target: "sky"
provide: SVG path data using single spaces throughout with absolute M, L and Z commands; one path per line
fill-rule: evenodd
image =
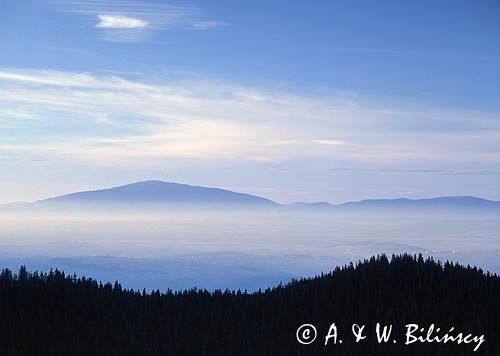
M 418 198 L 451 195 L 470 195 L 500 200 L 500 4 L 497 0 L 471 1 L 271 1 L 205 1 L 201 2 L 120 0 L 8 0 L 0 2 L 0 202 L 29 201 L 80 190 L 102 188 L 151 179 L 225 188 L 259 195 L 284 203 L 299 201 L 328 201 L 334 203 L 371 198 Z

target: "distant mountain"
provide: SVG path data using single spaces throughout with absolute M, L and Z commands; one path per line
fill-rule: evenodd
M 437 210 L 444 211 L 496 211 L 500 212 L 500 201 L 494 201 L 475 197 L 465 196 L 451 196 L 449 197 L 440 197 L 424 199 L 409 199 L 405 198 L 389 199 L 370 199 L 334 205 L 324 202 L 308 203 L 300 202 L 287 205 L 287 207 L 296 209 L 309 210 L 334 211 L 433 211 Z
M 475 197 L 467 196 L 453 196 L 449 197 L 441 197 L 425 199 L 408 199 L 404 198 L 394 199 L 371 199 L 346 203 L 335 206 L 335 208 L 344 210 L 361 209 L 394 210 L 437 210 L 496 210 L 500 211 L 500 201 L 493 201 Z
M 217 188 L 211 188 L 159 181 L 145 181 L 112 188 L 92 191 L 86 191 L 69 194 L 38 201 L 32 204 L 39 206 L 58 205 L 89 205 L 93 206 L 103 204 L 119 204 L 123 205 L 136 204 L 177 204 L 218 205 L 233 205 L 256 206 L 262 207 L 271 206 L 277 206 L 278 204 L 270 200 L 249 194 L 245 194 Z
M 253 207 L 279 207 L 294 210 L 333 211 L 429 211 L 439 210 L 444 211 L 487 211 L 500 212 L 500 201 L 495 201 L 469 196 L 462 196 L 440 197 L 425 199 L 409 199 L 405 198 L 389 199 L 370 199 L 334 205 L 327 202 L 317 202 L 311 203 L 299 202 L 285 205 L 281 205 L 271 200 L 257 196 L 216 188 L 205 187 L 151 180 L 100 190 L 78 192 L 37 201 L 32 203 L 20 202 L 0 205 L 1 210 L 17 210 L 59 207 L 95 207 L 106 206 L 111 204 L 125 207 L 141 205 L 145 206 L 170 205 L 180 206 L 190 204 L 201 207 L 225 207 L 230 206 Z

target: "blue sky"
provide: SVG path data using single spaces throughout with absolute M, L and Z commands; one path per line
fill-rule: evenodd
M 64 1 L 4 1 L 0 7 L 0 201 L 31 200 L 80 189 L 96 188 L 146 179 L 158 179 L 229 188 L 258 194 L 280 201 L 342 201 L 378 197 L 424 197 L 440 195 L 475 195 L 500 200 L 500 4 L 496 1 L 354 2 L 350 1 L 154 2 L 132 0 Z

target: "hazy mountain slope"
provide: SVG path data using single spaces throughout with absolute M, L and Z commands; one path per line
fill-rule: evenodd
M 267 199 L 247 194 L 238 193 L 227 190 L 215 188 L 210 188 L 158 181 L 145 181 L 107 189 L 92 191 L 86 191 L 74 193 L 38 201 L 36 204 L 69 203 L 79 204 L 86 203 L 181 203 L 206 204 L 230 204 L 247 205 L 270 206 L 277 205 L 277 203 Z
M 469 196 L 451 196 L 447 197 L 440 197 L 424 199 L 410 199 L 406 198 L 388 199 L 369 199 L 335 205 L 324 202 L 307 203 L 301 202 L 287 205 L 288 208 L 299 209 L 329 211 L 357 211 L 364 210 L 411 211 L 424 211 L 428 210 L 453 211 L 489 211 L 500 212 L 500 201 L 495 201 Z
M 500 201 L 495 201 L 469 196 L 458 196 L 440 197 L 425 199 L 409 199 L 405 198 L 389 199 L 370 199 L 334 205 L 327 202 L 321 202 L 307 203 L 301 202 L 285 205 L 281 205 L 271 200 L 253 195 L 221 189 L 158 181 L 144 181 L 111 188 L 92 191 L 83 191 L 37 201 L 33 203 L 15 203 L 0 205 L 1 210 L 20 210 L 32 208 L 59 206 L 69 207 L 83 205 L 97 206 L 109 204 L 122 205 L 142 205 L 146 206 L 157 204 L 192 204 L 198 206 L 224 206 L 231 205 L 261 207 L 273 207 L 281 206 L 288 209 L 298 209 L 320 211 L 393 210 L 400 211 L 429 211 L 433 210 L 448 211 L 485 211 L 500 212 Z
M 374 199 L 364 200 L 357 202 L 350 202 L 336 206 L 337 208 L 344 209 L 427 209 L 454 209 L 475 210 L 479 209 L 484 210 L 494 209 L 500 211 L 500 202 L 488 200 L 480 198 L 467 196 L 453 196 L 449 197 L 441 197 L 426 199 L 408 199 L 404 198 L 394 199 Z

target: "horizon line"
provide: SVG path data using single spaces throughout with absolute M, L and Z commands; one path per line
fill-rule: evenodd
M 500 200 L 496 200 L 472 195 L 442 195 L 429 197 L 411 198 L 403 196 L 388 198 L 366 198 L 358 200 L 351 200 L 338 203 L 332 203 L 328 201 L 314 201 L 310 202 L 304 201 L 296 201 L 289 203 L 284 203 L 278 202 L 270 198 L 263 196 L 232 190 L 225 188 L 175 182 L 171 181 L 166 181 L 155 179 L 149 179 L 107 187 L 92 189 L 75 191 L 47 197 L 31 201 L 24 201 L 20 200 L 7 202 L 0 202 L 0 207 L 7 205 L 20 204 L 31 204 L 78 193 L 89 192 L 96 192 L 143 183 L 160 183 L 180 185 L 197 188 L 214 189 L 224 190 L 225 191 L 252 196 L 267 200 L 281 206 L 288 206 L 298 204 L 327 204 L 333 207 L 340 206 L 351 203 L 358 203 L 368 201 L 378 201 L 382 200 L 386 201 L 395 200 L 406 200 L 410 201 L 429 200 L 443 198 L 471 198 L 484 200 L 486 201 L 500 203 Z

